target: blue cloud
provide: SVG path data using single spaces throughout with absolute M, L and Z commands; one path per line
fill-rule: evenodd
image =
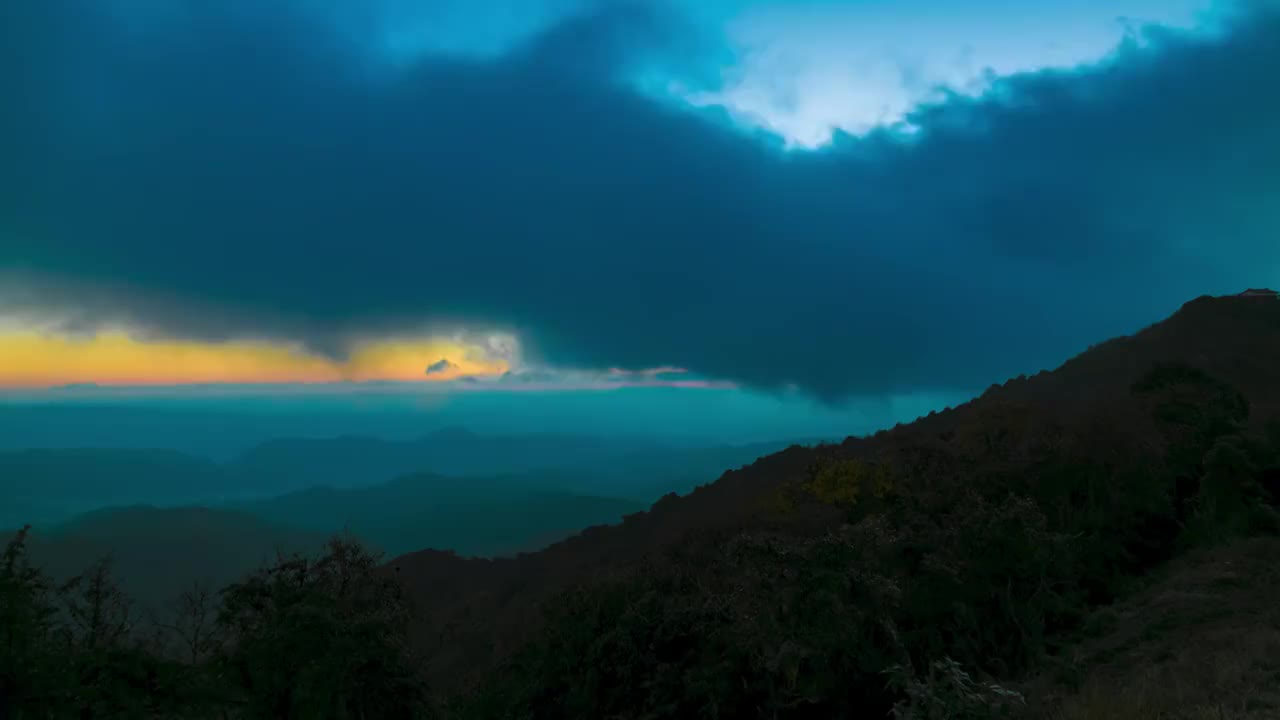
M 696 46 L 678 23 L 625 6 L 569 20 L 493 59 L 427 56 L 397 70 L 368 64 L 346 36 L 254 3 L 134 31 L 94 12 L 95 2 L 9 3 L 0 12 L 0 44 L 14 61 L 1 63 L 0 270 L 25 304 L 132 323 L 158 333 L 218 337 L 274 334 L 337 353 L 351 334 L 408 331 L 427 323 L 514 331 L 540 363 L 585 368 L 676 366 L 766 389 L 795 385 L 826 398 L 977 389 L 1003 377 L 1052 365 L 1091 341 L 1153 321 L 1193 295 L 1276 283 L 1280 262 L 1274 190 L 1280 182 L 1280 98 L 1265 84 L 1280 68 L 1280 24 L 1274 14 L 1247 14 L 1219 37 L 1157 31 L 1093 67 L 1009 76 L 980 98 L 956 96 L 913 113 L 914 136 L 884 131 L 859 139 L 841 137 L 825 151 L 792 153 L 732 125 L 721 113 L 688 111 L 634 92 L 621 71 Z
M 439 374 L 460 367 L 446 358 L 441 358 L 441 359 L 427 366 L 425 373 L 427 375 Z

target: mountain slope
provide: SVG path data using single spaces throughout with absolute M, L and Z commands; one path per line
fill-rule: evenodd
M 1238 298 L 1200 298 L 1184 305 L 1175 315 L 1132 336 L 1108 341 L 1072 359 L 1056 370 L 994 386 L 974 401 L 867 438 L 850 438 L 839 446 L 795 447 L 761 459 L 683 497 L 667 496 L 646 512 L 613 526 L 592 528 L 538 553 L 502 560 L 469 560 L 438 552 L 413 553 L 393 560 L 388 566 L 406 580 L 433 619 L 421 630 L 435 679 L 453 683 L 503 658 L 531 637 L 542 616 L 539 604 L 571 585 L 618 574 L 641 560 L 662 555 L 665 548 L 779 524 L 769 506 L 781 490 L 826 457 L 847 458 L 884 464 L 907 487 L 900 494 L 916 504 L 948 508 L 965 489 L 1053 493 L 1053 483 L 1070 481 L 1085 473 L 1138 475 L 1165 455 L 1168 444 L 1144 403 L 1129 391 L 1133 384 L 1158 363 L 1186 363 L 1240 390 L 1254 408 L 1248 420 L 1256 428 L 1276 422 L 1280 405 L 1280 302 Z M 806 507 L 802 522 L 790 522 L 791 529 L 815 535 L 837 526 L 844 514 L 819 505 Z M 1167 530 L 1146 527 L 1140 504 L 1131 512 L 1136 544 Z M 1117 503 L 1142 503 L 1141 498 L 1126 498 L 1124 483 L 1110 486 Z M 1071 475 L 1043 463 L 1050 456 Z

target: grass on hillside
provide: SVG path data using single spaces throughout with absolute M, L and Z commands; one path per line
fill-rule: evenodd
M 1280 717 L 1280 538 L 1258 538 L 1191 553 L 1160 573 L 1147 587 L 1121 603 L 1094 611 L 1084 626 L 1095 636 L 1079 644 L 1052 675 L 1045 676 L 1028 688 L 1028 695 L 1041 699 L 1033 708 L 1033 716 L 1065 720 L 1260 720 Z

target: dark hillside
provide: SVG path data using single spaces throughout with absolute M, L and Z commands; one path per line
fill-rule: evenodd
M 1241 391 L 1253 402 L 1252 420 L 1259 424 L 1280 415 L 1280 388 L 1276 388 L 1274 359 L 1280 354 L 1280 302 L 1273 298 L 1203 296 L 1185 304 L 1170 317 L 1131 336 L 1116 338 L 1098 344 L 1069 360 L 1053 372 L 1042 372 L 1031 378 L 1020 377 L 989 388 L 982 399 L 1011 403 L 1036 403 L 1038 411 L 1063 416 L 1088 412 L 1092 408 L 1108 405 L 1154 363 L 1193 365 Z M 932 422 L 922 421 L 912 426 L 922 431 L 933 430 Z
M 1169 556 L 1181 527 L 1190 524 L 1187 507 L 1205 468 L 1200 458 L 1226 430 L 1200 429 L 1220 414 L 1229 427 L 1239 419 L 1257 430 L 1277 420 L 1280 397 L 1280 301 L 1233 298 L 1201 298 L 1185 304 L 1174 316 L 1134 335 L 1105 342 L 1064 363 L 1059 369 L 994 386 L 974 401 L 867 438 L 851 438 L 839 446 L 791 448 L 725 474 L 719 480 L 683 496 L 670 495 L 618 525 L 592 528 L 540 552 L 505 560 L 472 560 L 435 552 L 410 553 L 389 563 L 408 583 L 430 620 L 420 633 L 430 655 L 433 678 L 447 684 L 499 660 L 531 636 L 543 616 L 538 605 L 564 588 L 605 575 L 618 575 L 637 562 L 669 557 L 664 548 L 714 546 L 742 530 L 778 529 L 786 536 L 819 536 L 885 509 L 903 523 L 924 522 L 933 541 L 946 536 L 945 519 L 962 507 L 1020 514 L 1017 504 L 998 510 L 1009 492 L 1033 499 L 1034 516 L 1043 516 L 1044 532 L 1082 534 L 1093 544 L 1077 550 L 1071 562 L 1097 565 L 1078 569 L 1082 584 L 1071 591 L 1100 601 L 1115 594 L 1124 576 Z M 1218 385 L 1239 390 L 1253 410 L 1238 418 L 1227 399 L 1186 432 L 1157 418 L 1172 396 L 1200 393 L 1194 403 L 1216 402 Z M 835 482 L 865 483 L 856 510 L 837 491 L 824 494 L 813 470 L 822 463 L 836 468 Z M 1181 365 L 1204 372 L 1204 379 L 1155 380 L 1154 390 L 1138 392 L 1134 384 L 1160 366 Z M 788 500 L 789 491 L 806 478 L 819 499 Z M 881 494 L 865 487 L 878 473 L 891 489 Z M 1272 462 L 1260 449 L 1255 454 L 1264 465 Z

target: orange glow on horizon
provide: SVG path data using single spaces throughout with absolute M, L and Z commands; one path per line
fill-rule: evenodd
M 0 388 L 39 388 L 90 383 L 107 386 L 141 386 L 206 384 L 324 383 L 379 380 L 432 382 L 452 380 L 465 375 L 497 375 L 509 369 L 504 361 L 486 359 L 479 353 L 454 341 L 436 340 L 371 342 L 358 346 L 344 362 L 319 356 L 294 346 L 264 341 L 205 342 L 178 340 L 138 340 L 123 332 L 107 332 L 81 338 L 30 331 L 0 332 Z M 446 370 L 428 375 L 425 368 L 442 359 L 450 361 Z

